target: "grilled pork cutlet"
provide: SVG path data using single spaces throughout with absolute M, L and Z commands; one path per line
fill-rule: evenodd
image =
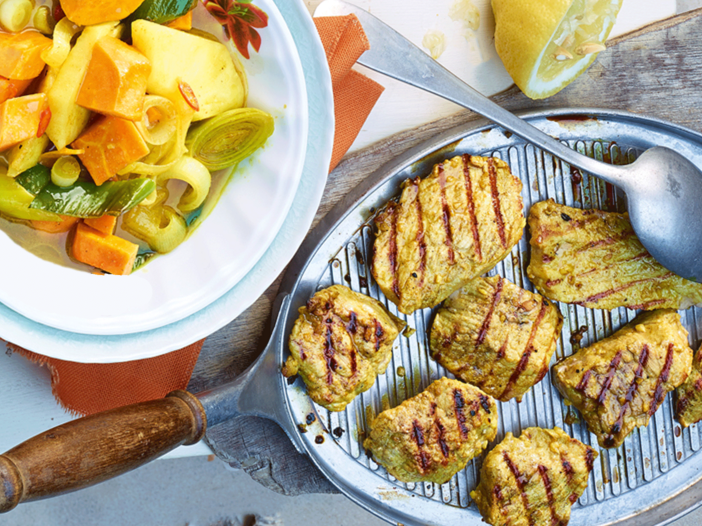
M 559 392 L 579 410 L 591 431 L 597 435 L 600 446 L 607 448 L 618 447 L 635 427 L 647 425 L 651 417 L 664 401 L 666 394 L 682 384 L 690 373 L 693 352 L 688 345 L 688 334 L 680 322 L 680 316 L 673 310 L 659 310 L 641 314 L 634 320 L 611 336 L 571 355 L 554 366 L 552 378 Z
M 375 460 L 399 480 L 405 482 L 418 482 L 423 481 L 445 483 L 456 473 L 464 468 L 469 461 L 481 452 L 496 435 L 498 416 L 495 401 L 480 390 L 457 380 L 442 378 L 432 383 L 425 391 L 394 408 L 383 411 L 370 423 L 370 434 L 363 446 L 372 453 Z
M 283 373 L 287 378 L 299 373 L 307 386 L 310 397 L 316 402 L 331 411 L 341 411 L 359 394 L 369 389 L 374 383 L 377 376 L 385 371 L 391 358 L 393 342 L 406 324 L 385 310 L 380 302 L 340 285 L 335 285 L 318 292 L 298 311 L 300 315 L 293 328 L 289 341 L 290 355 L 283 368 Z
M 405 181 L 400 199 L 389 203 L 374 221 L 378 230 L 374 248 L 372 274 L 385 295 L 396 304 L 401 312 L 408 314 L 416 310 L 436 305 L 474 278 L 484 273 L 505 257 L 521 237 L 525 223 L 521 193 L 522 185 L 520 180 L 511 174 L 508 165 L 499 159 L 464 155 L 437 164 L 429 176 Z
M 691 372 L 684 384 L 676 389 L 676 401 L 675 408 L 676 418 L 683 428 L 687 427 L 702 420 L 702 346 L 697 352 L 693 359 Z
M 592 448 L 569 436 L 559 428 L 549 430 L 538 428 L 527 428 L 518 439 L 508 432 L 504 440 L 487 455 L 481 468 L 479 485 L 471 493 L 484 520 L 493 526 L 564 526 L 569 522 L 571 507 L 583 493 L 587 486 L 589 474 L 597 454 Z
M 585 307 L 609 310 L 623 306 L 633 309 L 647 310 L 668 308 L 683 309 L 702 302 L 702 285 L 679 277 L 662 266 L 648 253 L 635 235 L 626 214 L 571 208 L 549 200 L 532 205 L 528 221 L 531 234 L 531 257 L 527 276 L 540 293 L 553 300 L 581 305 Z
M 476 386 L 501 401 L 507 401 L 513 397 L 520 401 L 523 395 L 547 374 L 550 361 L 556 347 L 563 321 L 558 309 L 546 299 L 523 289 L 498 276 L 490 278 L 476 278 L 444 302 L 437 313 L 431 329 L 430 346 L 433 357 L 458 378 Z

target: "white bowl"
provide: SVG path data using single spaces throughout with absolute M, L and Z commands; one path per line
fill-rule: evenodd
M 250 271 L 272 243 L 288 214 L 298 187 L 304 164 L 308 133 L 308 111 L 306 85 L 299 56 L 290 31 L 273 0 L 256 0 L 256 4 L 269 14 L 269 26 L 261 31 L 262 45 L 259 53 L 251 52 L 251 60 L 242 59 L 248 75 L 250 90 L 248 106 L 264 109 L 275 117 L 276 129 L 264 148 L 240 165 L 213 212 L 185 243 L 171 253 L 157 258 L 130 276 L 93 275 L 88 271 L 48 263 L 22 248 L 0 230 L 0 254 L 2 258 L 0 277 L 0 302 L 33 321 L 56 329 L 89 335 L 117 335 L 137 333 L 163 327 L 183 319 L 211 304 L 234 286 Z M 220 27 L 212 20 L 212 29 L 221 31 Z

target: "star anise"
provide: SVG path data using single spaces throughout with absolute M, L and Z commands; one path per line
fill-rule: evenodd
M 252 4 L 250 0 L 236 2 L 232 0 L 203 0 L 203 5 L 208 11 L 224 28 L 227 39 L 231 39 L 239 51 L 246 59 L 250 58 L 248 47 L 249 43 L 257 53 L 261 45 L 261 38 L 257 30 L 268 26 L 268 15 L 258 7 Z

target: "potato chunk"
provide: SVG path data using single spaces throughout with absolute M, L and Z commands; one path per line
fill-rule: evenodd
M 230 109 L 242 107 L 245 103 L 246 93 L 245 85 L 234 64 L 232 56 L 223 44 L 181 31 L 144 20 L 137 20 L 132 25 L 133 45 L 150 60 L 152 67 L 147 89 L 148 93 L 159 95 L 169 98 L 182 97 L 178 88 L 180 80 L 186 83 L 193 89 L 200 109 L 195 113 L 194 120 L 201 120 L 218 114 Z

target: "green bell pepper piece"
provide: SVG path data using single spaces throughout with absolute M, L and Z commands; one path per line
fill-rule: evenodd
M 47 211 L 29 208 L 35 197 L 35 196 L 24 188 L 16 179 L 11 178 L 4 174 L 0 174 L 0 213 L 14 219 L 28 220 L 49 221 L 59 222 L 61 219 L 57 214 Z
M 135 12 L 130 16 L 130 20 L 144 19 L 161 24 L 166 24 L 180 17 L 185 15 L 196 6 L 198 0 L 145 0 Z
M 51 182 L 51 171 L 48 167 L 38 164 L 33 167 L 18 175 L 15 180 L 31 194 L 35 197 L 46 186 Z
M 107 214 L 116 216 L 134 207 L 142 201 L 156 189 L 155 181 L 144 178 L 122 181 L 108 181 L 99 186 L 91 182 L 80 181 L 68 187 L 60 187 L 51 183 L 45 186 L 31 203 L 31 209 L 48 211 L 67 216 L 84 218 L 97 217 Z

